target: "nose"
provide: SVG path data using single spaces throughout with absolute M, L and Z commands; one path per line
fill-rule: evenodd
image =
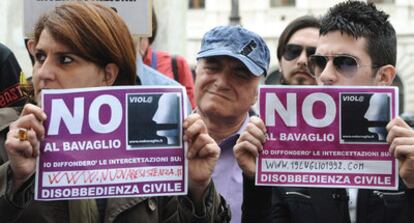
M 225 68 L 227 69 L 224 69 L 220 72 L 215 75 L 215 81 L 214 83 L 216 87 L 222 90 L 228 89 L 231 83 L 230 84 L 231 80 L 230 80 L 234 75 L 238 75 L 234 73 L 233 72 L 231 69 Z
M 306 52 L 305 48 L 301 53 L 297 59 L 297 63 L 300 65 L 304 66 L 305 65 L 307 66 L 308 61 L 308 57 L 306 53 Z
M 329 60 L 326 65 L 324 69 L 321 73 L 318 79 L 324 85 L 332 85 L 337 81 L 337 77 L 336 70 L 332 61 L 333 60 Z
M 53 63 L 49 57 L 41 64 L 39 63 L 36 65 L 35 66 L 33 70 L 33 75 L 36 76 L 39 81 L 47 82 L 51 81 L 55 79 L 55 75 L 56 69 Z

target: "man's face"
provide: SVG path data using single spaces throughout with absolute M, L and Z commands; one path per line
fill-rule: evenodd
M 319 35 L 319 31 L 317 28 L 313 28 L 309 27 L 309 28 L 300 29 L 293 34 L 284 48 L 284 52 L 281 58 L 280 64 L 283 76 L 289 85 L 315 85 L 316 83 L 315 79 L 311 75 L 308 66 L 308 59 L 309 53 L 313 53 L 317 43 Z M 294 54 L 300 54 L 296 57 L 292 58 Z M 299 46 L 303 48 L 300 51 Z
M 257 96 L 257 89 L 259 82 L 259 77 L 254 76 L 243 63 L 236 59 L 224 56 L 218 56 L 199 59 L 196 68 L 195 95 L 197 106 L 200 113 L 214 119 L 218 118 L 224 121 L 234 118 L 239 118 L 246 115 L 250 108 L 255 103 Z
M 319 55 L 328 56 L 329 59 L 324 69 L 320 68 L 316 78 L 319 85 L 380 85 L 379 74 L 378 76 L 375 68 L 373 70 L 372 61 L 366 50 L 366 40 L 363 36 L 357 39 L 347 34 L 343 34 L 339 31 L 334 31 L 320 37 L 318 43 L 315 55 Z M 340 59 L 336 59 L 336 65 L 334 65 L 334 61 L 332 56 L 338 56 L 336 55 L 349 56 L 355 59 L 358 65 L 352 72 L 345 72 L 338 67 L 339 64 L 349 68 L 350 61 L 344 61 Z M 345 63 L 349 65 L 344 65 Z

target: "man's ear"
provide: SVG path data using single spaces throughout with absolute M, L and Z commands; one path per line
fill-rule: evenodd
M 252 106 L 257 102 L 258 98 L 259 90 L 257 86 L 256 91 L 254 98 L 254 99 L 251 105 Z
M 116 64 L 112 63 L 110 63 L 106 65 L 104 69 L 105 74 L 104 81 L 107 86 L 112 86 L 114 83 L 117 77 L 119 72 L 119 68 Z
M 396 68 L 392 65 L 388 65 L 390 64 L 386 65 L 385 65 L 379 68 L 376 75 L 376 79 L 377 85 L 382 86 L 387 86 L 391 85 L 396 75 Z
M 199 75 L 198 75 L 200 72 L 201 67 L 200 63 L 200 59 L 199 58 L 196 62 L 196 65 L 194 69 L 195 75 L 194 79 L 194 83 L 196 83 L 199 77 Z

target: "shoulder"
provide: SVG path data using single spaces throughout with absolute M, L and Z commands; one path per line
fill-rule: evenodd
M 139 75 L 142 85 L 166 85 L 179 86 L 180 84 L 174 80 L 162 74 L 156 70 L 146 65 L 141 65 L 143 66 L 142 71 Z
M 6 107 L 4 108 L 0 108 L 0 131 L 2 131 L 7 128 L 10 124 L 12 122 L 18 119 L 20 113 L 22 108 L 20 107 Z
M 8 47 L 1 43 L 0 44 L 0 62 L 3 63 L 12 53 L 12 52 Z
M 177 64 L 179 64 L 183 66 L 184 65 L 188 67 L 189 67 L 187 60 L 182 56 L 180 55 L 174 55 L 175 59 L 176 57 Z
M 158 50 L 156 52 L 155 50 L 157 57 L 157 58 L 162 59 L 171 59 L 172 57 L 173 56 L 169 53 L 164 51 Z

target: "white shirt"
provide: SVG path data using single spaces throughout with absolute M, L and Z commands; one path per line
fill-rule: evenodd
M 352 223 L 356 223 L 357 213 L 357 203 L 358 189 L 357 189 L 349 188 L 351 189 L 346 189 L 346 190 L 348 194 L 349 200 L 348 204 L 350 217 L 350 222 Z

